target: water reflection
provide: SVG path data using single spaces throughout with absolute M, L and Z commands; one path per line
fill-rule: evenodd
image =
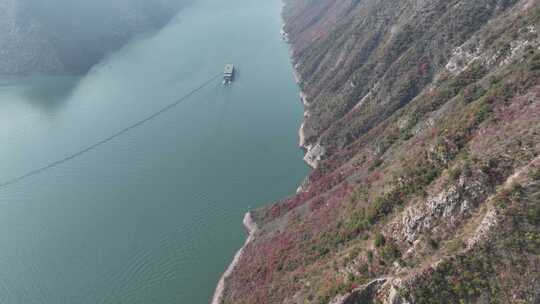
M 53 114 L 67 104 L 80 78 L 72 76 L 59 76 L 55 77 L 39 76 L 33 78 L 31 83 L 26 84 L 23 88 L 22 96 L 24 101 L 25 101 L 35 108 L 48 114 Z

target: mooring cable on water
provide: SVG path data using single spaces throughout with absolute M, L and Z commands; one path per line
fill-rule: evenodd
M 89 146 L 63 158 L 44 166 L 30 171 L 24 174 L 0 183 L 0 189 L 19 182 L 53 168 L 78 157 L 95 149 L 100 146 L 105 144 L 122 135 L 136 128 L 168 111 L 177 106 L 196 93 L 210 84 L 216 79 L 221 76 L 221 72 L 205 81 L 199 86 L 184 95 L 175 101 L 163 107 L 142 119 L 137 121 L 136 122 Z

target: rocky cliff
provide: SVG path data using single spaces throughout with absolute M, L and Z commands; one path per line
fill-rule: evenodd
M 306 109 L 305 121 L 301 131 L 301 144 L 308 150 L 307 159 L 315 168 L 297 193 L 265 208 L 251 212 L 257 229 L 225 281 L 221 303 L 392 303 L 540 303 L 540 22 L 540 0 L 288 0 L 284 13 L 284 33 L 293 50 L 293 60 Z

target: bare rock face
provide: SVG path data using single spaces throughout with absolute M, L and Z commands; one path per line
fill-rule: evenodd
M 479 224 L 474 233 L 473 236 L 466 241 L 466 248 L 469 250 L 486 238 L 488 234 L 497 224 L 499 220 L 499 215 L 498 211 L 494 208 L 490 206 L 489 210 L 486 213 L 482 219 L 481 223 Z
M 348 294 L 347 295 L 339 296 L 333 300 L 328 304 L 360 304 L 365 303 L 369 301 L 374 297 L 378 290 L 387 280 L 386 278 L 380 278 L 382 279 L 377 279 L 370 282 L 364 285 L 359 287 Z
M 337 297 L 328 304 L 357 304 L 372 303 L 374 299 L 378 299 L 381 304 L 411 304 L 408 300 L 402 297 L 399 290 L 404 287 L 402 279 L 389 277 L 390 278 L 382 278 L 374 280 L 358 288 L 346 295 L 342 295 Z
M 472 47 L 467 48 L 463 46 L 459 46 L 454 50 L 451 58 L 447 64 L 446 67 L 447 70 L 455 75 L 456 75 L 462 72 L 474 61 L 479 59 L 480 49 L 477 47 L 474 48 Z
M 449 186 L 447 189 L 442 191 L 427 198 L 426 202 L 421 202 L 406 209 L 399 218 L 394 221 L 390 226 L 391 234 L 399 240 L 413 244 L 422 233 L 431 230 L 443 222 L 445 226 L 451 227 L 463 219 L 471 209 L 475 207 L 478 202 L 485 198 L 486 190 L 485 182 L 481 177 L 475 178 L 471 178 L 461 177 L 458 184 Z
M 382 287 L 382 294 L 384 304 L 412 304 L 401 296 L 399 291 L 403 286 L 402 280 L 398 278 L 397 279 L 393 279 L 386 282 Z
M 313 168 L 316 168 L 321 160 L 325 153 L 325 149 L 322 145 L 318 144 L 310 144 L 306 145 L 306 153 L 304 157 L 305 162 Z

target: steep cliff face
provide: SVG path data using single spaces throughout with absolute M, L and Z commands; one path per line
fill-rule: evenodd
M 32 73 L 77 73 L 84 72 L 112 51 L 116 50 L 137 34 L 156 29 L 168 22 L 181 7 L 187 4 L 188 0 L 163 0 L 150 2 L 138 0 L 125 0 L 107 1 L 103 0 L 89 1 L 56 0 L 50 1 L 20 0 L 0 0 L 0 75 L 22 75 Z
M 540 303 L 540 40 L 540 0 L 335 0 L 289 0 L 284 11 L 286 37 L 293 48 L 293 59 L 306 107 L 306 120 L 301 131 L 302 142 L 315 169 L 296 195 L 252 213 L 258 229 L 226 281 L 222 303 Z

